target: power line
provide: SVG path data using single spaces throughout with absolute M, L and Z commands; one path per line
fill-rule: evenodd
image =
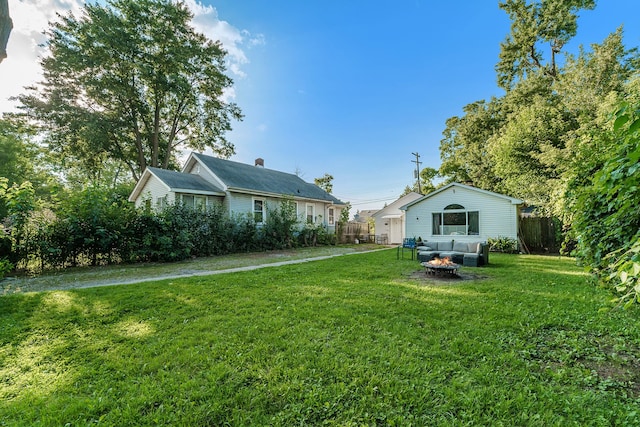
M 386 198 L 374 199 L 367 200 L 351 201 L 352 200 L 359 200 L 357 199 L 352 199 L 351 198 L 350 202 L 352 206 L 365 204 L 379 202 L 394 201 L 398 198 L 396 197 L 390 197 Z M 347 199 L 337 196 L 340 200 Z

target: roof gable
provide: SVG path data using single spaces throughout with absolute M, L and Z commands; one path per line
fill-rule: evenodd
M 133 190 L 129 197 L 129 201 L 134 202 L 140 195 L 151 177 L 155 176 L 166 189 L 168 192 L 180 192 L 200 194 L 225 196 L 225 193 L 221 189 L 197 175 L 189 174 L 173 171 L 152 167 L 147 167 Z
M 184 190 L 192 192 L 214 193 L 220 195 L 224 195 L 224 191 L 198 175 L 178 172 L 152 167 L 148 167 L 147 170 L 154 175 L 173 191 L 180 191 Z
M 306 182 L 296 175 L 228 160 L 221 159 L 214 157 L 197 153 L 192 153 L 192 157 L 205 167 L 223 183 L 229 191 L 279 195 L 288 195 L 299 198 L 319 200 L 342 205 L 344 203 L 317 186 Z
M 424 196 L 405 205 L 400 207 L 401 210 L 406 210 L 410 207 L 435 196 L 453 187 L 463 188 L 472 191 L 487 195 L 509 201 L 512 205 L 518 205 L 523 204 L 523 201 L 519 199 L 510 197 L 502 194 L 493 192 L 475 187 L 458 183 L 456 182 L 452 182 Z
M 401 197 L 384 208 L 376 212 L 372 215 L 373 217 L 380 218 L 386 215 L 395 214 L 402 214 L 401 208 L 405 205 L 410 203 L 422 197 L 419 193 L 411 192 Z

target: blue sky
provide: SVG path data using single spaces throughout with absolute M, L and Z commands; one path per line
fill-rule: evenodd
M 511 22 L 495 0 L 453 2 L 431 1 L 247 1 L 225 0 L 214 3 L 220 17 L 252 33 L 264 35 L 265 43 L 248 51 L 250 62 L 245 68 L 246 78 L 237 80 L 237 101 L 247 116 L 232 134 L 241 161 L 250 162 L 257 156 L 263 156 L 267 167 L 288 171 L 298 168 L 309 182 L 327 172 L 334 175 L 334 195 L 353 204 L 353 211 L 380 208 L 396 199 L 406 186 L 413 182 L 413 151 L 421 154 L 422 165 L 436 168 L 440 165 L 439 146 L 447 117 L 461 114 L 463 105 L 503 93 L 496 85 L 495 67 L 501 43 L 509 32 Z M 620 25 L 625 23 L 625 44 L 637 47 L 640 43 L 637 20 L 640 15 L 640 1 L 601 0 L 595 10 L 581 12 L 577 39 L 566 48 L 577 53 L 578 44 L 599 43 Z
M 246 116 L 227 137 L 235 144 L 237 153 L 232 159 L 251 164 L 257 156 L 264 158 L 266 167 L 287 172 L 298 172 L 308 182 L 327 173 L 334 176 L 334 195 L 353 204 L 352 214 L 359 210 L 380 208 L 396 199 L 406 186 L 413 183 L 414 151 L 421 155 L 422 167 L 439 167 L 439 145 L 447 118 L 460 114 L 466 104 L 502 93 L 496 84 L 495 71 L 500 45 L 509 32 L 510 22 L 495 0 L 447 2 L 439 1 L 345 1 L 223 0 L 200 3 L 189 1 L 204 32 L 214 38 L 220 38 L 229 51 L 230 61 L 229 73 L 236 83 L 231 95 Z M 9 72 L 19 70 L 20 79 L 37 70 L 36 29 L 57 11 L 80 7 L 76 0 L 10 0 L 15 28 L 9 46 L 9 58 L 0 65 L 0 99 L 15 93 L 26 83 Z M 640 14 L 640 3 L 636 0 L 601 0 L 594 11 L 581 11 L 577 36 L 565 49 L 576 54 L 579 44 L 599 43 L 622 23 L 625 27 L 625 46 L 640 46 L 640 30 L 637 19 Z M 46 13 L 44 20 L 38 18 L 36 11 Z M 10 110 L 12 105 L 5 103 L 0 108 Z

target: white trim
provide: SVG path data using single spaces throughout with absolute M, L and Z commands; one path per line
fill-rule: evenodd
M 310 202 L 321 203 L 330 205 L 335 206 L 340 206 L 344 207 L 345 203 L 341 205 L 329 200 L 323 199 L 315 199 L 303 197 L 297 197 L 291 194 L 275 193 L 265 192 L 254 190 L 231 187 L 227 187 L 226 190 L 232 193 L 244 194 L 269 198 L 280 199 L 290 197 L 294 199 L 292 200 L 303 202 Z
M 315 212 L 315 204 L 306 203 L 305 206 L 305 213 L 304 220 L 305 218 L 305 223 L 310 223 L 315 224 L 316 215 Z M 311 207 L 311 221 L 309 221 L 309 207 Z
M 142 192 L 142 190 L 146 185 L 151 176 L 154 176 L 166 190 L 168 193 L 172 190 L 165 182 L 152 172 L 149 168 L 145 168 L 144 172 L 136 184 L 133 190 L 128 199 L 131 202 L 135 202 Z
M 256 223 L 257 224 L 264 224 L 266 221 L 266 199 L 257 197 L 252 197 L 251 208 L 251 213 L 252 217 Z M 255 221 L 257 212 L 255 208 L 255 202 L 259 202 L 257 201 L 261 202 L 262 206 L 262 211 L 261 209 L 262 216 L 262 220 L 260 221 Z
M 195 155 L 199 153 L 195 153 L 192 151 L 189 156 L 183 167 L 182 172 L 185 173 L 189 169 L 191 161 L 196 162 L 196 165 L 201 167 L 205 170 L 209 172 L 216 181 L 215 185 L 219 187 L 224 191 L 230 190 L 229 188 L 214 172 Z M 197 175 L 201 175 L 199 170 Z
M 226 194 L 222 192 L 210 191 L 204 190 L 184 189 L 178 188 L 174 188 L 169 191 L 173 191 L 174 193 L 189 194 L 197 195 L 214 196 L 218 196 L 222 197 L 226 196 Z
M 480 235 L 480 211 L 476 210 L 456 209 L 446 209 L 444 210 L 431 212 L 432 230 L 432 236 L 449 236 L 453 235 L 472 236 L 476 236 Z M 457 224 L 445 224 L 445 214 L 465 214 L 465 225 Z M 470 213 L 476 213 L 478 217 L 478 229 L 476 234 L 469 234 L 470 220 Z M 435 223 L 433 222 L 435 215 L 439 215 L 440 219 L 439 224 L 440 229 L 438 234 L 435 233 Z M 445 233 L 445 227 L 458 228 L 464 232 L 455 232 Z
M 469 190 L 496 197 L 507 200 L 513 205 L 520 205 L 524 203 L 522 200 L 515 198 L 510 197 L 502 194 L 493 192 L 462 184 L 455 182 L 449 184 L 426 195 L 405 205 L 400 207 L 399 209 L 406 211 L 409 207 L 419 203 L 440 193 L 452 187 L 457 187 Z

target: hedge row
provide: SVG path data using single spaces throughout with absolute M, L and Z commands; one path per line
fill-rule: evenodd
M 70 266 L 157 261 L 176 261 L 194 257 L 218 255 L 241 252 L 289 248 L 298 246 L 335 243 L 335 235 L 331 235 L 321 226 L 300 224 L 295 214 L 295 205 L 289 199 L 271 208 L 266 224 L 256 224 L 250 215 L 230 216 L 220 205 L 200 210 L 181 205 L 171 205 L 160 211 L 133 208 L 122 194 L 105 192 L 97 188 L 91 188 L 71 197 L 55 211 L 33 209 L 34 204 L 22 204 L 29 213 L 28 218 L 15 206 L 10 207 L 11 215 L 8 219 L 4 237 L 0 239 L 0 259 L 6 259 L 19 268 L 62 268 Z M 29 187 L 25 186 L 21 199 L 29 200 Z

